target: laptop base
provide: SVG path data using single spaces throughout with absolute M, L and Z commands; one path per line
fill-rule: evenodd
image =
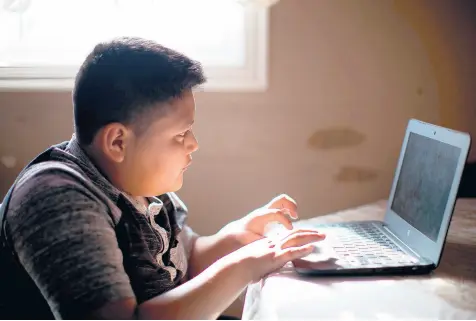
M 292 262 L 295 271 L 299 274 L 305 276 L 311 276 L 315 277 L 322 276 L 344 276 L 394 276 L 417 275 L 423 275 L 432 273 L 435 268 L 435 265 L 417 266 L 387 267 L 364 267 L 360 268 L 324 269 L 318 267 L 310 262 L 301 260 L 297 260 Z
M 381 221 L 355 221 L 323 224 L 314 224 L 308 227 L 316 228 L 328 235 L 326 240 L 316 243 L 314 252 L 306 257 L 293 262 L 294 268 L 298 273 L 303 274 L 324 276 L 335 275 L 394 275 L 403 274 L 407 275 L 426 274 L 435 269 L 435 265 L 430 261 L 418 256 L 409 249 L 399 240 L 392 235 Z

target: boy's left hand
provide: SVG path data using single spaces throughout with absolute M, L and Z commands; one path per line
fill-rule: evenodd
M 227 225 L 219 233 L 232 234 L 241 244 L 245 245 L 255 241 L 264 237 L 265 231 L 267 224 L 275 222 L 282 224 L 286 229 L 293 230 L 292 220 L 296 220 L 298 218 L 296 202 L 289 196 L 285 194 L 283 194 L 274 198 L 264 206 L 255 210 L 244 217 Z

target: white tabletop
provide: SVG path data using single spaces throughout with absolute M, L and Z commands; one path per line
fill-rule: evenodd
M 434 273 L 422 276 L 374 277 L 306 277 L 298 275 L 290 265 L 249 287 L 246 295 L 243 319 L 344 319 L 349 320 L 368 319 L 476 319 L 476 199 L 463 199 L 458 201 L 441 263 Z M 331 222 L 368 219 L 382 219 L 386 203 L 382 201 L 370 205 L 316 218 L 302 223 L 317 222 Z

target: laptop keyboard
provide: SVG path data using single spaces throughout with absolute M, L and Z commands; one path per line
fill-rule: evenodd
M 362 224 L 356 223 L 343 226 L 341 225 L 326 225 L 332 228 L 327 234 L 328 240 L 341 264 L 353 266 L 391 266 L 412 265 L 418 262 L 416 258 L 407 254 L 403 251 L 390 239 L 374 225 L 366 223 Z

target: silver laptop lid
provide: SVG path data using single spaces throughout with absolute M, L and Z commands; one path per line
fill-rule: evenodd
M 467 158 L 470 145 L 470 134 L 455 131 L 413 119 L 411 119 L 408 124 L 392 186 L 385 218 L 385 222 L 388 228 L 406 244 L 421 256 L 430 260 L 438 266 L 452 215 L 461 177 Z

